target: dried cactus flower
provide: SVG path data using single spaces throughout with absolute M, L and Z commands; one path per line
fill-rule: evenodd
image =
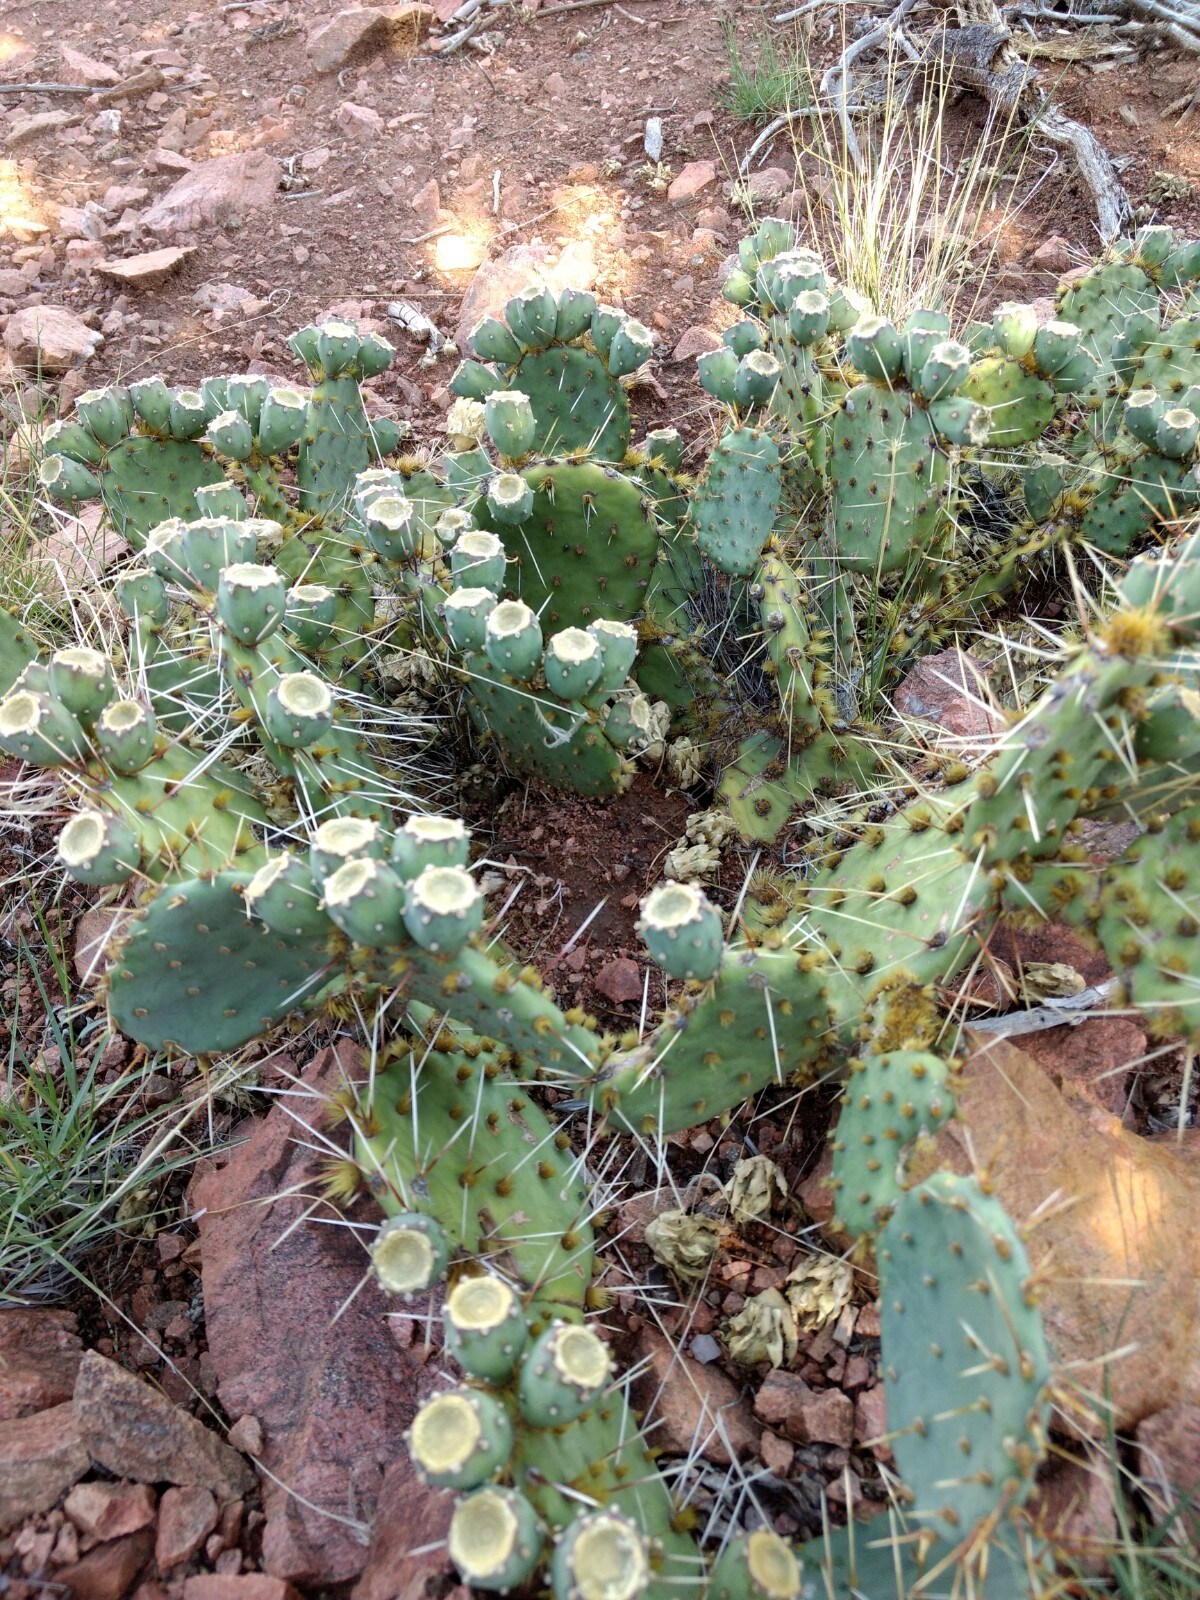
M 730 1320 L 724 1337 L 729 1358 L 750 1366 L 766 1360 L 773 1368 L 788 1365 L 796 1358 L 798 1350 L 797 1324 L 791 1307 L 780 1290 L 768 1289 L 749 1300 L 742 1310 Z
M 787 1188 L 781 1170 L 769 1157 L 758 1155 L 738 1161 L 727 1189 L 727 1196 L 731 1214 L 736 1223 L 746 1223 L 759 1220 L 769 1214 L 776 1195 L 782 1198 L 787 1194 Z
M 804 1332 L 816 1333 L 837 1318 L 850 1299 L 853 1283 L 853 1273 L 848 1263 L 832 1256 L 815 1254 L 808 1257 L 789 1273 L 785 1293 L 799 1329 Z
M 694 1281 L 704 1277 L 720 1242 L 720 1227 L 712 1219 L 674 1209 L 660 1213 L 645 1226 L 645 1240 L 656 1260 L 671 1271 L 682 1281 Z

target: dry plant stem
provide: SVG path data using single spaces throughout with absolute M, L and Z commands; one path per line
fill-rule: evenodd
M 1106 243 L 1118 235 L 1131 219 L 1133 208 L 1108 154 L 1089 130 L 1042 100 L 1025 118 L 1052 143 L 1072 150 L 1082 176 L 1094 195 L 1100 237 Z M 993 0 L 961 0 L 956 9 L 961 26 L 982 24 L 996 29 L 1002 39 L 1007 28 Z M 995 69 L 998 83 L 1008 51 L 1002 44 L 997 53 L 1000 63 Z M 984 87 L 990 104 L 996 105 L 996 97 Z M 1023 102 L 1029 92 L 1027 88 L 1020 97 Z
M 783 24 L 820 10 L 829 10 L 833 4 L 846 5 L 860 3 L 870 5 L 874 0 L 808 0 L 808 3 L 786 12 L 775 16 L 772 20 L 775 24 Z
M 792 121 L 804 117 L 823 116 L 828 108 L 821 106 L 807 106 L 793 109 L 779 115 L 757 136 L 739 164 L 739 176 L 745 176 L 754 157 L 772 138 Z M 869 108 L 865 106 L 846 106 L 845 110 L 847 115 L 867 112 Z
M 1132 218 L 1132 205 L 1107 153 L 1087 128 L 1046 104 L 1033 119 L 1033 125 L 1052 143 L 1072 150 L 1081 174 L 1094 195 L 1100 237 L 1106 242 L 1117 236 Z
M 821 94 L 830 98 L 838 114 L 848 152 L 857 166 L 862 167 L 862 156 L 849 120 L 848 95 L 851 79 L 850 69 L 854 61 L 868 49 L 882 42 L 915 6 L 917 0 L 900 0 L 900 4 L 896 6 L 880 24 L 845 48 L 839 60 L 822 75 L 820 87 Z
M 30 93 L 51 93 L 77 95 L 89 95 L 96 92 L 94 86 L 49 82 L 29 82 L 31 83 L 0 84 L 0 95 L 6 95 Z
M 443 56 L 447 56 L 460 48 L 481 30 L 487 18 L 483 9 L 477 11 L 468 23 L 456 34 L 448 38 L 430 42 L 429 48 L 431 52 Z
M 527 20 L 537 22 L 552 18 L 558 15 L 583 9 L 588 9 L 615 3 L 615 0 L 569 0 L 569 3 L 556 5 L 545 10 L 540 9 Z M 650 3 L 650 0 L 639 0 L 639 3 Z
M 1001 7 L 1002 14 L 1006 19 L 1019 20 L 1047 20 L 1055 22 L 1056 26 L 1119 24 L 1128 21 L 1124 14 L 1099 14 L 1055 11 L 1044 6 L 1023 5 Z
M 1166 31 L 1172 39 L 1186 49 L 1200 53 L 1200 15 L 1195 6 L 1185 6 L 1182 11 L 1161 3 L 1161 0 L 1124 0 L 1128 8 L 1147 17 L 1167 24 Z
M 1008 1037 L 1013 1037 L 1065 1025 L 1076 1026 L 1101 1012 L 1115 985 L 1114 979 L 1085 990 L 1078 994 L 1023 1011 L 1015 1011 L 999 1017 L 972 1020 L 969 1025 L 972 1030 Z

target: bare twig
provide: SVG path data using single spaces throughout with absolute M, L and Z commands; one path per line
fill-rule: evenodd
M 1095 201 L 1100 234 L 1106 242 L 1117 236 L 1132 218 L 1132 205 L 1107 153 L 1087 128 L 1047 104 L 1032 118 L 1032 124 L 1052 143 L 1071 149 L 1081 174 L 1091 190 Z
M 458 33 L 443 39 L 431 40 L 427 48 L 438 56 L 446 56 L 456 51 L 474 37 L 483 27 L 488 18 L 485 11 L 480 9 Z
M 454 231 L 455 224 L 448 222 L 418 236 L 406 238 L 401 238 L 398 242 L 405 245 L 414 245 L 426 242 L 450 232 Z
M 839 117 L 847 150 L 857 167 L 862 165 L 862 156 L 849 120 L 847 105 L 852 63 L 867 50 L 887 39 L 896 25 L 906 17 L 916 4 L 916 0 L 900 0 L 899 4 L 874 28 L 847 46 L 836 63 L 826 70 L 821 79 L 820 93 L 829 98 Z
M 493 235 L 489 243 L 493 243 L 497 240 L 503 238 L 534 224 L 547 219 L 562 210 L 570 201 L 565 201 L 533 216 L 512 224 Z
M 32 83 L 0 84 L 0 95 L 6 95 L 30 93 L 46 93 L 90 95 L 97 92 L 96 86 L 77 85 L 52 82 L 30 82 Z
M 795 20 L 819 10 L 828 10 L 832 4 L 842 5 L 859 4 L 874 4 L 876 0 L 808 0 L 808 3 L 776 16 L 772 19 L 775 24 L 780 24 Z
M 616 3 L 616 0 L 569 0 L 569 3 L 560 4 L 546 9 L 539 9 L 529 20 L 533 22 L 537 22 L 567 13 Z M 652 3 L 652 0 L 639 0 L 639 3 Z
M 807 106 L 793 109 L 779 115 L 758 135 L 739 164 L 739 176 L 745 175 L 754 156 L 783 128 L 791 121 L 804 117 L 825 115 L 832 108 L 824 106 Z M 847 115 L 865 112 L 868 108 L 864 106 L 847 106 L 845 110 Z
M 1052 21 L 1059 27 L 1073 24 L 1086 25 L 1119 24 L 1128 21 L 1124 13 L 1104 14 L 1053 10 L 1041 5 L 1020 4 L 1000 7 L 1003 16 L 1015 20 L 1041 20 Z
M 975 1031 L 1011 1037 L 1065 1025 L 1077 1026 L 1097 1013 L 1093 1008 L 1102 1007 L 1115 988 L 1115 979 L 1085 990 L 1077 995 L 1053 1000 L 1041 1006 L 996 1017 L 970 1021 L 970 1027 Z
M 1180 12 L 1158 0 L 1123 0 L 1131 10 L 1167 23 L 1167 31 L 1174 40 L 1190 50 L 1200 52 L 1200 14 L 1194 5 L 1184 7 Z

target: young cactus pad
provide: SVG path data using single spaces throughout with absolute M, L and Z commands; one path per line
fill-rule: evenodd
M 604 1391 L 612 1376 L 612 1360 L 606 1345 L 591 1329 L 560 1321 L 542 1334 L 525 1354 L 518 1378 L 519 1405 L 522 1417 L 534 1427 L 558 1426 L 573 1421 Z
M 413 1212 L 391 1217 L 381 1226 L 371 1247 L 371 1264 L 376 1277 L 388 1292 L 406 1297 L 427 1290 L 444 1275 L 449 1257 L 449 1242 L 441 1225 L 432 1216 Z
M 582 1514 L 569 1525 L 557 1542 L 550 1566 L 551 1586 L 555 1600 L 637 1600 L 649 1584 L 651 1576 L 649 1545 L 633 1521 L 618 1512 L 603 1511 Z
M 653 890 L 643 903 L 639 928 L 651 954 L 673 978 L 712 978 L 719 967 L 723 948 L 723 927 L 720 913 L 695 885 L 680 883 L 665 883 Z
M 852 1060 L 833 1144 L 832 1187 L 835 1193 L 838 1220 L 855 1236 L 872 1231 L 903 1190 L 903 1163 L 917 1137 L 933 1134 L 954 1110 L 949 1064 L 929 1051 L 900 1050 Z

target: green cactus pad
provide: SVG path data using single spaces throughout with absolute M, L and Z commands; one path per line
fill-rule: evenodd
M 553 345 L 545 349 L 526 352 L 508 377 L 509 386 L 528 395 L 537 425 L 536 446 L 541 452 L 560 456 L 581 450 L 601 460 L 622 461 L 630 445 L 631 429 L 628 400 L 621 382 L 610 374 L 606 362 L 595 352 L 576 346 Z
M 691 505 L 692 521 L 700 551 L 731 577 L 747 577 L 753 572 L 761 552 L 771 535 L 779 507 L 781 488 L 780 453 L 772 436 L 757 428 L 743 426 L 726 430 L 709 456 L 705 476 L 693 494 Z
M 597 715 L 578 704 L 558 702 L 542 690 L 514 682 L 499 672 L 482 653 L 465 657 L 462 665 L 468 676 L 470 713 L 477 728 L 493 737 L 505 762 L 513 769 L 554 787 L 567 788 L 583 794 L 608 795 L 620 792 L 625 770 L 624 757 L 608 738 Z
M 974 362 L 961 392 L 965 397 L 989 408 L 992 421 L 987 443 L 995 449 L 1013 449 L 1041 437 L 1052 421 L 1055 413 L 1055 392 L 1048 381 L 1006 356 L 986 356 Z
M 734 759 L 725 766 L 717 792 L 728 805 L 740 832 L 748 840 L 771 842 L 777 838 L 799 807 L 818 796 L 841 797 L 870 789 L 879 758 L 868 742 L 851 734 L 823 732 L 804 745 L 797 738 L 790 746 L 786 737 L 759 731 L 743 741 Z
M 333 590 L 337 597 L 334 619 L 326 641 L 314 652 L 331 677 L 340 678 L 361 660 L 369 645 L 368 635 L 374 624 L 374 603 L 370 571 L 363 563 L 361 550 L 340 533 L 324 529 L 319 518 L 287 536 L 273 562 L 294 584 L 323 586 Z
M 1159 291 L 1153 282 L 1139 266 L 1126 262 L 1113 261 L 1098 266 L 1068 288 L 1059 301 L 1058 314 L 1064 320 L 1074 324 L 1080 329 L 1082 346 L 1098 361 L 1102 373 L 1112 370 L 1112 341 L 1138 313 L 1159 314 Z
M 1194 1041 L 1200 1034 L 1200 872 L 1196 871 L 1197 846 L 1200 841 L 1200 808 L 1193 806 L 1180 811 L 1134 841 L 1102 874 L 1099 913 L 1092 924 L 1122 982 L 1129 1002 L 1140 1009 L 1155 1036 L 1184 1035 Z
M 143 909 L 114 953 L 109 973 L 108 1009 L 114 1027 L 147 1047 L 199 1054 L 237 1049 L 316 996 L 323 982 L 329 960 L 322 940 L 292 941 L 248 918 L 239 890 L 250 874 L 233 871 L 169 884 Z
M 522 475 L 534 493 L 532 512 L 521 524 L 505 531 L 505 546 L 517 562 L 507 581 L 538 615 L 547 634 L 569 626 L 585 626 L 597 617 L 628 622 L 641 611 L 654 570 L 660 537 L 654 506 L 643 483 L 603 464 L 562 462 L 528 468 Z
M 1176 521 L 1200 502 L 1200 485 L 1190 464 L 1150 451 L 1100 479 L 1100 487 L 1079 521 L 1079 536 L 1109 555 L 1125 556 L 1159 521 Z
M 416 1205 L 440 1219 L 453 1246 L 511 1269 L 517 1280 L 531 1287 L 538 1308 L 579 1308 L 590 1282 L 593 1248 L 588 1195 L 568 1144 L 561 1146 L 544 1112 L 513 1081 L 497 1073 L 494 1058 L 473 1046 L 471 1055 L 454 1056 L 422 1047 L 374 1077 L 369 1100 L 352 1116 L 358 1160 L 384 1210 L 394 1216 Z
M 943 506 L 948 466 L 927 414 L 908 393 L 865 383 L 850 391 L 833 419 L 828 476 L 833 495 L 832 540 L 844 568 L 875 574 L 889 573 L 937 556 L 946 527 Z
M 220 463 L 194 442 L 146 437 L 126 438 L 106 453 L 101 479 L 102 496 L 113 523 L 136 550 L 141 548 L 149 529 L 168 518 L 195 519 L 202 514 L 194 496 L 197 488 L 222 481 L 225 475 Z
M 681 997 L 676 1010 L 668 1012 L 657 1031 L 640 1045 L 609 1060 L 588 1091 L 591 1103 L 620 1126 L 653 1136 L 677 1131 L 727 1111 L 770 1083 L 787 1083 L 795 1072 L 811 1070 L 819 1058 L 830 1025 L 822 974 L 810 971 L 792 949 L 753 951 L 738 947 L 727 950 L 715 981 Z
M 325 375 L 316 352 L 304 351 L 314 380 L 303 433 L 300 439 L 296 473 L 300 509 L 310 512 L 338 511 L 346 504 L 355 478 L 379 457 L 379 450 L 364 409 L 356 365 L 339 376 Z
M 6 694 L 27 666 L 37 659 L 38 651 L 36 641 L 22 623 L 8 611 L 0 607 L 0 696 Z
M 974 945 L 978 919 L 994 905 L 995 893 L 985 874 L 959 849 L 963 810 L 973 798 L 972 786 L 967 783 L 913 802 L 889 821 L 865 829 L 861 841 L 834 855 L 819 874 L 803 885 L 802 899 L 807 909 L 807 925 L 834 958 L 825 975 L 830 1005 L 846 1026 L 861 1017 L 864 981 L 869 976 L 868 993 L 879 980 L 903 974 L 919 984 L 939 980 L 958 968 Z
M 928 1530 L 894 1510 L 863 1523 L 854 1520 L 800 1546 L 798 1554 L 820 1600 L 932 1600 L 1033 1600 L 1044 1593 L 1052 1593 L 1055 1582 L 1053 1563 L 1036 1544 L 1025 1545 L 1016 1533 L 1006 1537 L 993 1528 L 988 1539 L 955 1552 L 956 1541 L 928 1540 Z M 923 1543 L 914 1536 L 924 1534 Z
M 694 1600 L 703 1582 L 704 1568 L 691 1535 L 678 1529 L 675 1507 L 668 1485 L 649 1457 L 637 1420 L 619 1394 L 609 1392 L 582 1417 L 567 1427 L 548 1429 L 519 1428 L 510 1470 L 513 1482 L 521 1488 L 551 1528 L 569 1528 L 580 1515 L 580 1494 L 587 1496 L 587 1503 L 628 1517 L 655 1549 L 654 1578 L 644 1593 L 653 1600 Z
M 938 1056 L 926 1051 L 898 1050 L 851 1060 L 833 1145 L 832 1185 L 839 1221 L 855 1236 L 872 1232 L 903 1191 L 903 1163 L 914 1142 L 923 1135 L 931 1135 L 954 1111 L 950 1066 Z
M 221 763 L 208 760 L 176 743 L 157 753 L 152 761 L 131 777 L 109 773 L 89 777 L 85 792 L 91 803 L 127 821 L 138 837 L 146 875 L 155 880 L 180 870 L 190 873 L 220 872 L 240 856 L 252 857 L 256 849 L 252 825 L 265 825 L 268 817 L 240 774 Z
M 1144 387 L 1152 387 L 1162 396 L 1167 406 L 1177 404 L 1192 385 L 1200 385 L 1200 312 L 1192 312 L 1168 325 L 1158 337 L 1152 340 L 1134 361 L 1131 385 L 1135 392 Z
M 902 1196 L 879 1241 L 880 1294 L 889 1436 L 900 1474 L 913 1495 L 920 1525 L 956 1542 L 1003 1508 L 1020 1504 L 1032 1490 L 1035 1470 L 1046 1446 L 1050 1361 L 1040 1315 L 1031 1299 L 1029 1262 L 1021 1238 L 998 1200 L 982 1191 L 975 1179 L 942 1172 Z
M 593 1073 L 602 1052 L 602 1040 L 576 1012 L 567 1017 L 536 982 L 525 981 L 530 975 L 472 945 L 452 956 L 439 956 L 412 946 L 395 952 L 381 952 L 371 970 L 377 982 L 403 983 L 409 996 L 441 1015 L 451 1014 L 484 1037 L 501 1038 L 514 1054 L 515 1067 L 523 1076 L 539 1070 L 549 1078 L 577 1082 Z

